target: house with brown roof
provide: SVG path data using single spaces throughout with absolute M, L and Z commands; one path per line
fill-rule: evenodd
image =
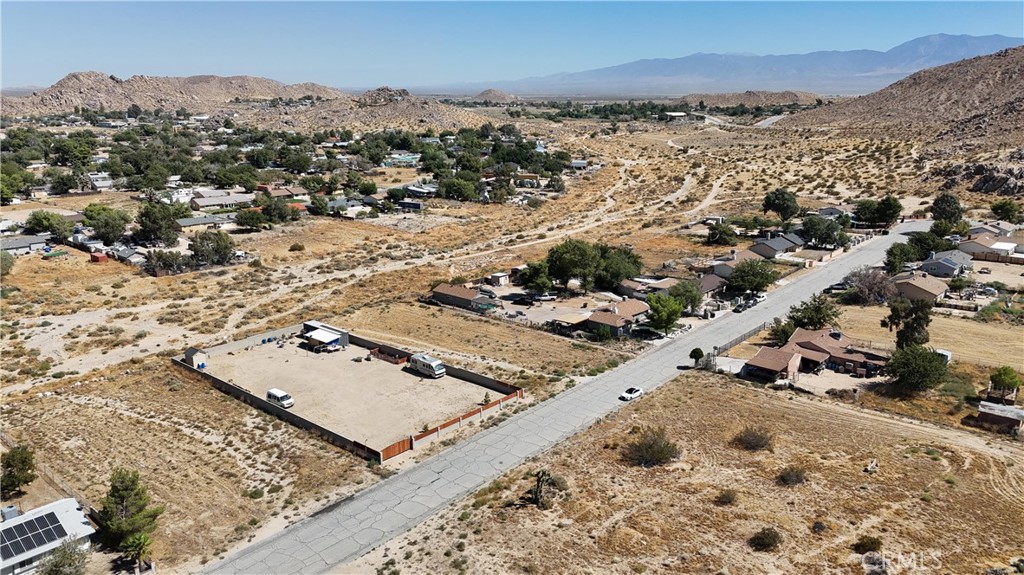
M 648 284 L 638 281 L 630 279 L 623 279 L 617 287 L 616 291 L 621 295 L 634 298 L 642 298 L 646 296 L 648 289 Z
M 669 277 L 650 283 L 648 286 L 649 293 L 654 293 L 664 295 L 668 295 L 670 289 L 681 281 L 676 278 Z
M 742 370 L 742 374 L 753 378 L 774 381 L 781 379 L 795 378 L 801 363 L 801 353 L 768 347 L 761 347 L 752 359 L 746 362 Z
M 725 279 L 717 275 L 711 274 L 706 274 L 697 279 L 701 290 L 705 298 L 710 297 L 724 288 L 727 282 Z
M 991 235 L 986 234 L 962 241 L 957 245 L 957 249 L 964 252 L 972 255 L 982 253 L 1001 255 L 1011 255 L 1016 251 L 1017 244 L 1006 241 L 1001 241 Z
M 899 294 L 906 298 L 914 300 L 927 300 L 935 302 L 947 292 L 948 288 L 947 284 L 925 273 L 919 272 L 908 272 L 894 276 L 894 283 Z
M 610 304 L 597 308 L 597 311 L 605 311 L 622 316 L 634 322 L 641 322 L 645 317 L 651 308 L 646 302 L 635 299 L 626 299 L 622 301 Z
M 496 307 L 494 300 L 485 296 L 480 295 L 478 291 L 461 285 L 454 285 L 446 283 L 441 283 L 432 290 L 431 299 L 435 302 L 443 305 L 447 305 L 475 311 L 484 311 L 488 309 L 492 309 Z
M 850 340 L 837 331 L 828 329 L 812 330 L 797 328 L 781 350 L 800 354 L 801 358 L 800 370 L 811 371 L 823 366 L 842 372 L 848 372 L 868 376 L 873 375 L 886 364 L 888 358 L 872 351 L 857 349 Z
M 607 311 L 596 311 L 587 318 L 586 323 L 586 328 L 592 331 L 602 328 L 608 328 L 613 337 L 620 337 L 628 334 L 632 327 L 633 321 L 626 317 Z
M 714 274 L 723 278 L 729 278 L 737 265 L 745 261 L 752 260 L 759 260 L 763 259 L 761 255 L 749 250 L 741 250 L 714 262 L 711 266 Z

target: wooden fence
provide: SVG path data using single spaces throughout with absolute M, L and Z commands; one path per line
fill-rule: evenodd
M 1007 263 L 1019 265 L 1024 265 L 1024 256 L 1006 255 L 987 253 L 974 253 L 972 256 L 973 260 L 994 262 L 1001 263 Z
M 100 520 L 99 511 L 85 495 L 66 482 L 47 465 L 40 457 L 38 452 L 35 452 L 33 460 L 35 469 L 38 475 L 43 477 L 55 487 L 66 495 L 75 499 L 85 509 L 92 520 L 98 525 L 100 525 Z M 9 450 L 20 444 L 5 432 L 0 432 L 0 440 Z
M 482 420 L 487 413 L 495 409 L 504 409 L 504 404 L 510 401 L 524 398 L 524 393 L 522 389 L 517 388 L 512 393 L 451 419 L 432 428 L 423 431 L 411 437 L 411 444 L 408 449 L 413 449 L 416 443 L 427 439 L 438 438 L 442 435 L 444 431 L 456 426 L 460 428 L 464 422 L 477 418 Z

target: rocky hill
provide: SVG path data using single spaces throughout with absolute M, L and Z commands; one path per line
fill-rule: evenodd
M 297 99 L 307 95 L 330 100 L 351 98 L 344 92 L 312 83 L 288 85 L 265 78 L 246 76 L 223 77 L 219 76 L 161 77 L 137 75 L 125 80 L 98 72 L 77 72 L 68 75 L 53 86 L 27 96 L 3 98 L 3 115 L 28 115 L 69 112 L 76 107 L 87 107 L 92 109 L 123 110 L 134 104 L 146 109 L 175 109 L 183 107 L 192 112 L 209 112 L 217 106 L 238 98 L 244 100 L 269 100 L 274 98 Z
M 496 89 L 488 89 L 481 92 L 474 97 L 472 101 L 482 102 L 487 101 L 506 104 L 515 102 L 519 100 L 518 97 Z
M 791 91 L 774 92 L 770 91 L 747 91 L 740 93 L 701 93 L 689 94 L 680 98 L 679 102 L 688 104 L 696 107 L 702 100 L 707 106 L 730 107 L 742 104 L 748 107 L 783 105 L 789 104 L 812 105 L 822 96 L 809 92 Z
M 999 148 L 1004 145 L 1020 146 L 1020 135 L 1024 130 L 1024 93 L 1020 90 L 1024 82 L 1024 46 L 921 71 L 874 93 L 817 109 L 795 114 L 779 122 L 779 127 L 827 127 L 875 129 L 921 137 L 929 149 L 947 154 Z

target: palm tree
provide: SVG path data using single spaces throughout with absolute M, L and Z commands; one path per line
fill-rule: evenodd
M 130 536 L 122 542 L 121 549 L 125 556 L 136 563 L 136 574 L 141 571 L 143 560 L 149 557 L 152 541 L 149 535 L 145 533 L 137 533 Z

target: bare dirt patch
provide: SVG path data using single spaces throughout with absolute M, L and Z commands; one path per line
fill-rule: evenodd
M 991 532 L 1017 532 L 1024 527 L 1024 467 L 1011 464 L 1021 456 L 1021 446 L 986 437 L 922 427 L 833 405 L 735 385 L 731 379 L 694 372 L 616 413 L 538 459 L 515 470 L 442 513 L 343 569 L 349 573 L 366 573 L 386 564 L 407 573 L 509 572 L 556 573 L 714 573 L 726 568 L 731 573 L 861 573 L 859 558 L 850 547 L 860 535 L 878 536 L 886 553 L 924 553 L 941 561 L 943 572 L 968 573 L 1006 563 L 1020 551 L 1014 540 L 987 536 Z M 623 461 L 623 448 L 641 426 L 664 426 L 683 451 L 678 460 L 663 467 L 638 468 Z M 752 453 L 730 446 L 731 439 L 747 424 L 763 426 L 776 435 L 773 450 Z M 529 503 L 526 494 L 538 469 L 549 470 L 563 488 L 549 488 L 553 507 L 545 511 Z M 781 532 L 784 540 L 777 552 L 752 552 L 746 540 L 767 525 Z M 794 465 L 805 469 L 806 482 L 787 487 L 776 481 L 781 469 Z M 732 504 L 715 503 L 725 490 L 735 490 Z M 879 472 L 870 475 L 862 470 L 873 459 L 879 460 Z

